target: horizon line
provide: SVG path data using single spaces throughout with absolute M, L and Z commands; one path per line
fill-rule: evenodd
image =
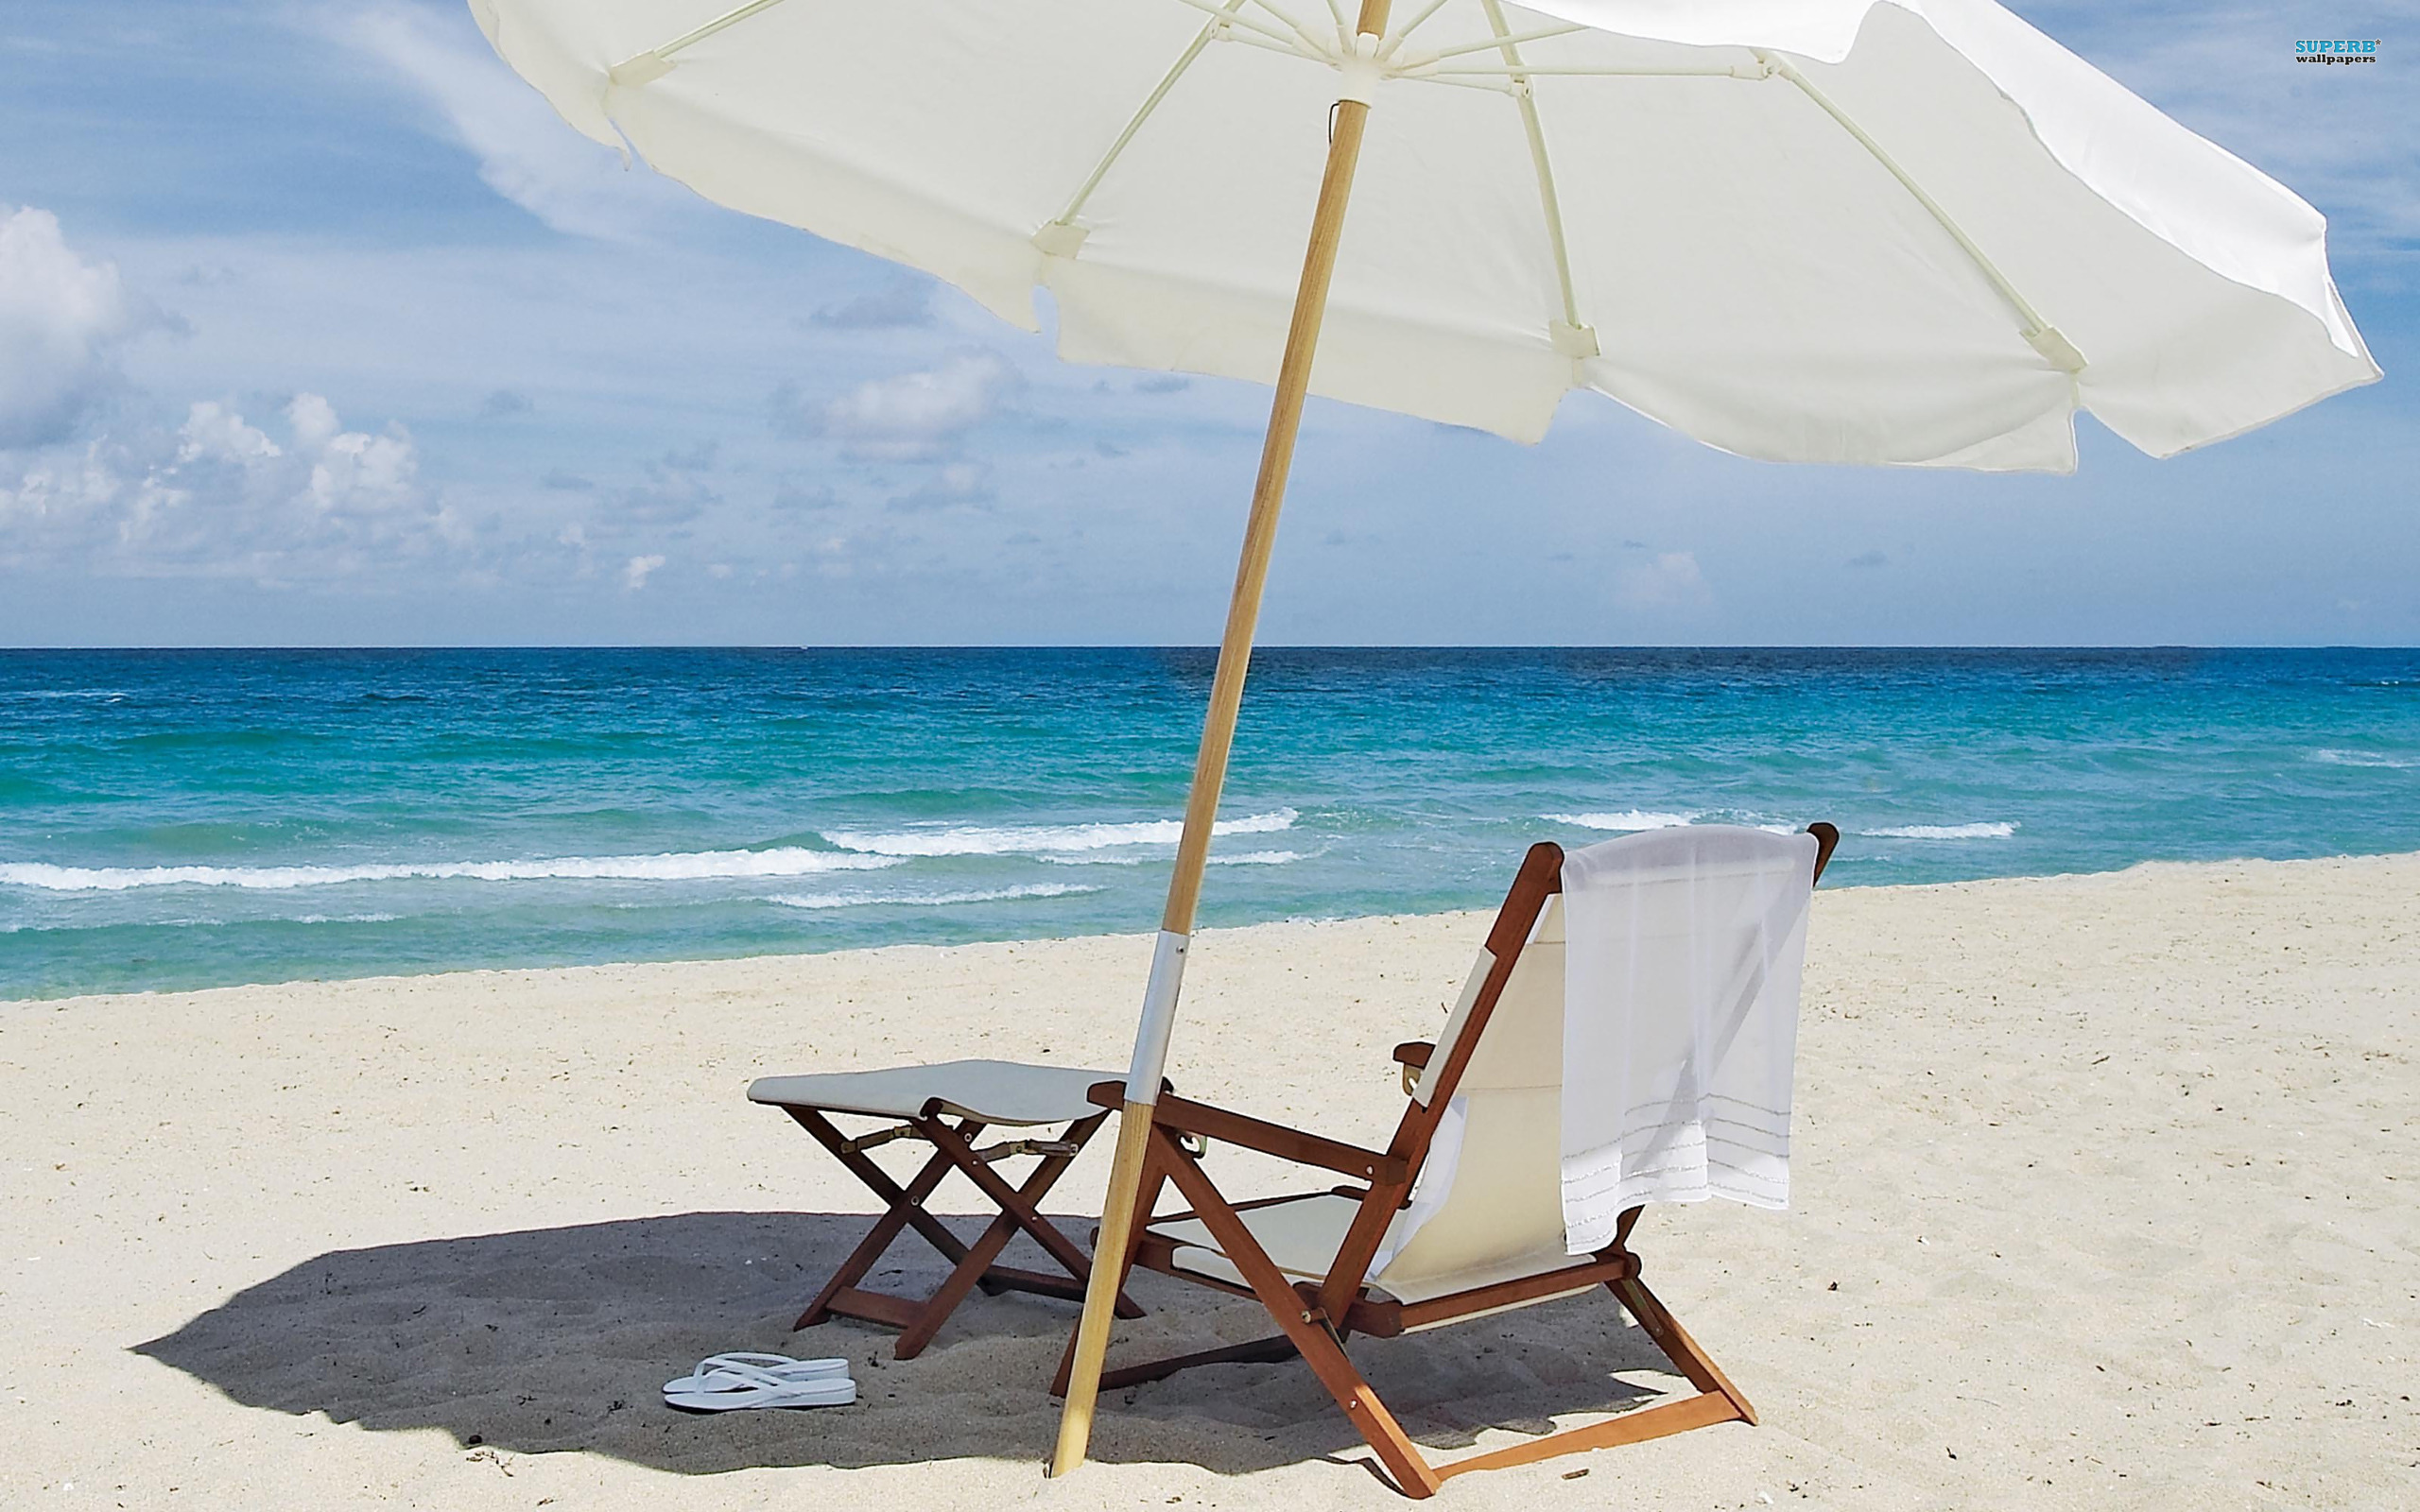
M 823 643 L 761 642 L 698 643 L 520 642 L 516 643 L 391 643 L 0 645 L 0 656 L 82 654 L 377 653 L 442 652 L 475 653 L 590 651 L 642 652 L 868 652 L 908 653 L 1143 651 L 1218 653 L 1218 643 L 1165 642 Z M 2420 653 L 2420 645 L 2362 642 L 2226 643 L 2149 642 L 1804 643 L 1754 642 L 1714 644 L 1663 643 L 1470 643 L 1260 642 L 1253 651 L 1536 652 L 1562 651 L 1676 652 L 1716 653 L 1846 651 L 1960 652 L 2257 652 L 2364 651 Z

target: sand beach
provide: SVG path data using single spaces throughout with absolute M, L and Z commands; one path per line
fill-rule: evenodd
M 872 1200 L 779 1115 L 741 1099 L 752 1075 L 973 1055 L 1113 1066 L 1122 1061 L 1149 939 L 1115 936 L 680 964 L 458 973 L 0 1005 L 0 1503 L 24 1507 L 352 1508 L 1394 1506 L 1358 1442 L 1299 1365 L 1224 1366 L 1105 1398 L 1089 1469 L 1061 1483 L 1038 1474 L 1056 1419 L 1043 1387 L 1075 1310 L 1046 1298 L 976 1297 L 921 1359 L 893 1364 L 883 1332 L 843 1321 L 792 1339 L 791 1314 L 860 1232 Z M 2420 855 L 2300 862 L 2142 866 L 2113 874 L 1824 891 L 1817 899 L 1800 1054 L 1793 1211 L 1782 1216 L 1719 1204 L 1651 1211 L 1636 1239 L 1651 1281 L 1757 1404 L 1764 1420 L 1453 1482 L 1438 1504 L 1475 1507 L 2384 1507 L 2420 1505 Z M 1388 1045 L 1434 1033 L 1481 929 L 1478 915 L 1439 915 L 1213 930 L 1199 945 L 1172 1072 L 1182 1091 L 1351 1139 L 1378 1140 L 1400 1107 Z M 1674 1383 L 1608 1300 L 1591 1297 L 1355 1350 L 1419 1441 L 1443 1453 L 1618 1408 Z M 864 1397 L 849 1409 L 691 1418 L 663 1408 L 656 1386 L 705 1352 L 736 1347 L 853 1356 Z M 1257 1332 L 1257 1310 L 1144 1278 L 1120 1342 L 1201 1347 Z M 1230 1149 L 1212 1167 L 1237 1195 L 1288 1180 Z M 1058 1212 L 1098 1200 L 1107 1141 L 1059 1189 Z M 1264 1057 L 1276 1024 L 1348 1072 Z M 902 1244 L 884 1285 L 930 1283 L 938 1258 Z

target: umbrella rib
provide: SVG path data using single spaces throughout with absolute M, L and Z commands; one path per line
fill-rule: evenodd
M 1567 65 L 1524 63 L 1519 65 L 1460 65 L 1443 69 L 1416 63 L 1395 77 L 1420 81 L 1473 77 L 1550 77 L 1555 76 L 1593 77 L 1708 77 L 1758 78 L 1767 77 L 1762 71 L 1725 66 L 1692 68 Z
M 1528 87 L 1528 76 L 1521 72 L 1520 43 L 1546 36 L 1562 35 L 1578 27 L 1516 36 L 1509 30 L 1498 0 L 1482 0 L 1482 8 L 1495 36 L 1493 43 L 1512 70 L 1513 97 L 1520 113 L 1540 193 L 1543 215 L 1563 302 L 1562 329 L 1554 332 L 1557 348 L 1594 348 L 1594 334 L 1581 321 L 1563 220 L 1545 136 L 1532 90 Z
M 1288 12 L 1275 5 L 1272 0 L 1251 0 L 1252 4 L 1278 19 L 1293 31 L 1311 51 L 1312 56 L 1324 57 L 1327 45 L 1300 21 Z
M 750 0 L 744 4 L 668 42 L 637 55 L 616 67 L 614 72 L 620 72 L 639 59 L 648 58 L 668 63 L 674 54 L 726 28 L 780 4 L 783 0 Z
M 1448 0 L 1430 0 L 1426 6 L 1386 39 L 1381 48 L 1381 57 L 1391 57 L 1409 36 L 1411 32 L 1443 9 Z
M 1409 77 L 1419 82 L 1445 86 L 1478 90 L 1506 95 L 1512 95 L 1518 94 L 1518 86 L 1502 77 L 1489 78 L 1458 77 L 1450 74 L 1426 74 Z
M 1221 19 L 1207 23 L 1161 78 L 1051 224 L 1072 227 L 1076 216 L 1129 145 L 1176 84 L 1221 29 Z M 1223 8 L 1213 9 L 1220 19 L 1231 18 L 1246 0 L 1232 0 Z
M 1305 52 L 1301 45 L 1290 41 L 1277 42 L 1269 41 L 1256 34 L 1231 31 L 1215 40 L 1252 46 L 1278 53 L 1295 59 L 1324 62 L 1329 60 L 1322 57 Z
M 1415 60 L 1402 60 L 1395 65 L 1405 70 L 1422 68 L 1444 59 L 1495 49 L 1506 49 L 1507 61 L 1517 68 L 1521 62 L 1516 53 L 1510 50 L 1520 44 L 1560 37 L 1590 29 L 1576 24 L 1562 25 L 1515 35 L 1508 33 L 1499 6 L 1491 3 L 1484 5 L 1495 35 L 1486 40 L 1450 46 L 1425 53 Z
M 2020 319 L 2020 336 L 2045 358 L 2073 377 L 2085 367 L 2085 359 L 2064 335 L 2043 318 L 2027 299 L 1909 171 L 1839 105 L 1784 58 L 1757 50 L 1756 57 L 1795 86 L 1839 125 L 1905 188 L 1962 250 Z
M 1328 60 L 1322 53 L 1304 51 L 1299 27 L 1293 35 L 1263 22 L 1240 14 L 1240 3 L 1222 7 L 1212 0 L 1178 0 L 1179 3 L 1217 18 L 1220 24 L 1255 32 L 1283 45 L 1284 50 L 1320 61 Z M 1283 12 L 1277 12 L 1282 18 L 1291 22 Z

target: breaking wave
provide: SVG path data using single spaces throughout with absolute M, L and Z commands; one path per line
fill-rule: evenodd
M 854 892 L 770 895 L 767 901 L 787 907 L 815 910 L 882 904 L 918 906 L 937 906 L 1020 899 L 1050 898 L 1093 893 L 1105 890 L 1097 886 L 1050 884 L 1034 884 L 986 890 L 921 895 Z
M 230 886 L 251 889 L 280 890 L 361 882 L 432 879 L 466 879 L 492 882 L 541 880 L 632 880 L 662 881 L 804 876 L 827 871 L 873 869 L 900 864 L 897 858 L 786 848 L 595 857 L 574 856 L 526 860 L 357 864 L 349 866 L 217 867 L 198 865 L 139 868 L 83 868 L 37 863 L 0 863 L 0 884 L 54 891 L 117 891 L 154 886 Z
M 1064 825 L 974 826 L 888 831 L 826 831 L 822 837 L 847 851 L 903 858 L 1057 852 L 1063 854 L 1140 845 L 1174 845 L 1182 836 L 1182 822 L 1174 819 Z M 1214 834 L 1267 833 L 1289 830 L 1300 816 L 1295 809 L 1285 809 L 1219 822 L 1214 827 Z
M 1608 832 L 1633 833 L 1688 824 L 1702 816 L 1703 811 L 1651 811 L 1634 809 L 1627 811 L 1545 815 L 1541 817 L 1549 822 Z
M 2324 764 L 2367 768 L 2410 769 L 2420 765 L 2420 761 L 2401 759 L 2366 752 L 2329 748 L 2324 748 L 2313 751 L 2313 759 Z

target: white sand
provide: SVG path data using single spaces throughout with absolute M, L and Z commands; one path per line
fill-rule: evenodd
M 589 1508 L 1396 1505 L 1300 1364 L 1218 1367 L 1106 1400 L 1090 1469 L 1057 1484 L 1037 1475 L 1056 1418 L 1042 1390 L 1073 1309 L 1049 1299 L 976 1297 L 922 1359 L 894 1365 L 884 1332 L 845 1321 L 790 1339 L 788 1318 L 861 1230 L 871 1200 L 784 1118 L 740 1099 L 751 1075 L 967 1055 L 1120 1064 L 1149 942 L 1123 937 L 710 963 L 316 984 L 0 1006 L 0 1503 L 8 1506 Z M 2112 876 L 1824 893 L 1818 903 L 1803 1043 L 1795 1211 L 1784 1217 L 1719 1204 L 1651 1212 L 1636 1240 L 1651 1281 L 1757 1404 L 1765 1420 L 1453 1482 L 1439 1503 L 1467 1506 L 2420 1507 L 2420 857 L 2139 868 Z M 1199 947 L 1173 1072 L 1184 1091 L 1363 1141 L 1382 1140 L 1401 1104 L 1386 1047 L 1434 1033 L 1481 928 L 1466 915 L 1212 933 Z M 1601 1295 L 1355 1350 L 1416 1436 L 1443 1452 L 1614 1404 L 1658 1382 L 1652 1352 Z M 866 1399 L 849 1410 L 695 1418 L 663 1410 L 655 1387 L 703 1352 L 742 1346 L 856 1357 Z M 1256 1308 L 1146 1278 L 1119 1354 L 1256 1335 Z M 1098 1202 L 1106 1139 L 1060 1189 L 1058 1212 Z M 1271 1172 L 1223 1149 L 1212 1168 L 1236 1195 L 1272 1184 Z M 888 1284 L 930 1282 L 938 1263 L 909 1240 Z

